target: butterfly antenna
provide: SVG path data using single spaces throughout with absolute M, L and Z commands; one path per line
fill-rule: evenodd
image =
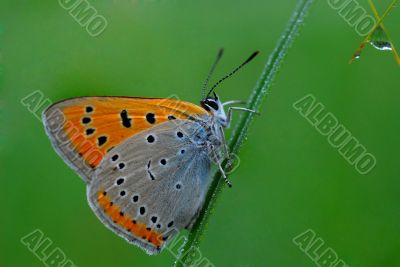
M 208 93 L 207 96 L 208 97 L 220 83 L 231 76 L 243 67 L 248 63 L 251 61 L 258 55 L 259 51 L 256 51 L 252 53 L 248 59 L 247 59 L 241 64 L 228 74 L 222 78 L 212 86 L 212 87 Z
M 222 57 L 224 50 L 222 47 L 218 52 L 217 56 L 211 68 L 205 81 L 203 85 L 202 92 L 202 98 L 204 98 L 205 97 L 206 89 L 208 85 L 210 79 L 215 70 L 216 67 L 218 63 Z

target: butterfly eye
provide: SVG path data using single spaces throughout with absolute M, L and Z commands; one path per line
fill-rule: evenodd
M 214 101 L 207 101 L 207 105 L 208 105 L 215 110 L 218 110 L 218 104 Z
M 219 107 L 217 101 L 216 103 L 215 99 L 211 98 L 207 98 L 202 101 L 201 102 L 201 106 L 208 111 L 210 111 L 210 107 L 215 110 L 218 110 Z

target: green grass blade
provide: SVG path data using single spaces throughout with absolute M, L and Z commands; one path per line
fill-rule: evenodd
M 282 63 L 285 56 L 298 33 L 301 26 L 314 0 L 299 0 L 296 8 L 293 13 L 290 21 L 277 45 L 268 60 L 262 74 L 249 99 L 249 104 L 248 108 L 258 111 Z M 175 266 L 191 266 L 193 263 L 191 257 L 191 253 L 199 246 L 200 238 L 205 229 L 212 210 L 216 202 L 219 193 L 225 185 L 220 172 L 217 172 L 214 177 L 209 189 L 204 205 L 196 222 L 189 234 L 187 239 L 180 252 L 175 262 Z M 250 113 L 243 113 L 238 122 L 233 132 L 229 141 L 229 147 L 231 153 L 237 154 L 246 136 L 246 134 L 253 119 L 254 114 Z M 223 166 L 225 170 L 226 162 L 224 162 Z

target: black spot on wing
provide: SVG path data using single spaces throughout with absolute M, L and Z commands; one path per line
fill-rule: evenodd
M 146 211 L 145 207 L 143 206 L 142 205 L 139 209 L 139 211 L 140 215 L 144 215 Z
M 154 124 L 156 122 L 155 118 L 155 114 L 153 113 L 147 113 L 146 115 L 146 119 L 150 124 Z
M 122 120 L 122 125 L 127 128 L 130 128 L 132 126 L 131 121 L 132 119 L 128 117 L 128 114 L 126 110 L 122 110 L 120 114 L 120 116 Z
M 82 119 L 82 123 L 85 124 L 87 124 L 91 122 L 91 118 L 89 117 L 83 117 Z
M 98 145 L 101 146 L 107 142 L 107 137 L 105 136 L 101 136 L 99 137 L 98 138 Z
M 118 164 L 118 168 L 121 170 L 125 167 L 125 163 L 122 162 Z
M 147 165 L 147 171 L 151 179 L 151 180 L 155 180 L 155 178 L 151 171 L 150 170 L 151 165 L 151 161 L 150 159 Z
M 93 128 L 89 128 L 87 129 L 86 130 L 86 135 L 92 135 L 95 131 L 95 129 Z
M 147 135 L 147 139 L 148 143 L 152 143 L 156 140 L 155 139 L 153 135 L 149 135 L 148 137 Z

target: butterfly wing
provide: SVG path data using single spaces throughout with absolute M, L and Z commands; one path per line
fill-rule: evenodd
M 109 228 L 116 233 L 145 250 L 150 254 L 159 253 L 165 245 L 178 231 L 192 223 L 204 201 L 210 178 L 210 159 L 203 145 L 208 134 L 198 122 L 187 120 L 176 120 L 166 122 L 139 133 L 129 138 L 106 155 L 100 166 L 96 170 L 94 178 L 88 186 L 88 199 L 91 207 L 100 220 Z
M 79 97 L 57 102 L 48 108 L 43 114 L 43 120 L 47 134 L 51 140 L 53 146 L 58 153 L 70 167 L 77 171 L 84 181 L 89 182 L 92 176 L 107 152 L 111 150 L 129 137 L 163 122 L 176 119 L 189 119 L 196 116 L 204 116 L 208 113 L 202 108 L 194 104 L 178 100 L 161 98 L 104 97 Z

